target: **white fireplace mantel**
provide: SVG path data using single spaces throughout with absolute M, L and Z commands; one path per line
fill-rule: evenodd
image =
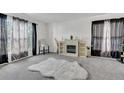
M 87 47 L 86 42 L 84 42 L 80 40 L 76 39 L 75 40 L 71 40 L 65 39 L 67 40 L 61 41 L 59 43 L 59 48 L 58 46 L 60 56 L 61 55 L 70 56 L 81 57 L 85 57 L 90 56 L 90 50 L 87 49 Z

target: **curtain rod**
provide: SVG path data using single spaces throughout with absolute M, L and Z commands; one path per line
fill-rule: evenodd
M 1 14 L 8 16 L 15 18 L 17 18 L 21 20 L 27 21 L 35 24 L 38 25 L 37 23 L 33 22 L 30 21 L 23 18 L 18 17 L 9 15 L 2 13 L 0 13 Z
M 109 19 L 97 20 L 91 22 L 100 22 L 108 20 L 117 20 L 124 19 L 124 17 L 119 17 L 121 18 L 113 18 Z

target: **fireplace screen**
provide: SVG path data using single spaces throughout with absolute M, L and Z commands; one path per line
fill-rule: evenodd
M 76 53 L 76 46 L 74 45 L 67 45 L 67 53 Z

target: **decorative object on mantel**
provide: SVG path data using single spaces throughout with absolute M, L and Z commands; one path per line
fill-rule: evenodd
M 70 39 L 73 40 L 73 36 L 71 34 Z

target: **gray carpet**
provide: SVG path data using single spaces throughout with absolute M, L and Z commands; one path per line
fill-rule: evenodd
M 88 78 L 90 80 L 123 80 L 124 78 L 124 64 L 122 64 L 114 59 L 110 58 L 95 57 L 85 58 L 77 58 L 64 56 L 60 56 L 56 54 L 51 54 L 47 55 L 44 55 L 46 56 L 42 55 L 36 56 L 29 58 L 13 63 L 5 65 L 0 66 L 0 79 L 3 80 L 50 80 L 54 78 L 48 78 L 44 77 L 38 72 L 34 72 L 28 71 L 27 67 L 33 64 L 35 64 L 47 59 L 47 58 L 52 57 L 56 58 L 57 59 L 64 59 L 70 61 L 78 61 L 81 66 L 87 70 L 89 75 Z

